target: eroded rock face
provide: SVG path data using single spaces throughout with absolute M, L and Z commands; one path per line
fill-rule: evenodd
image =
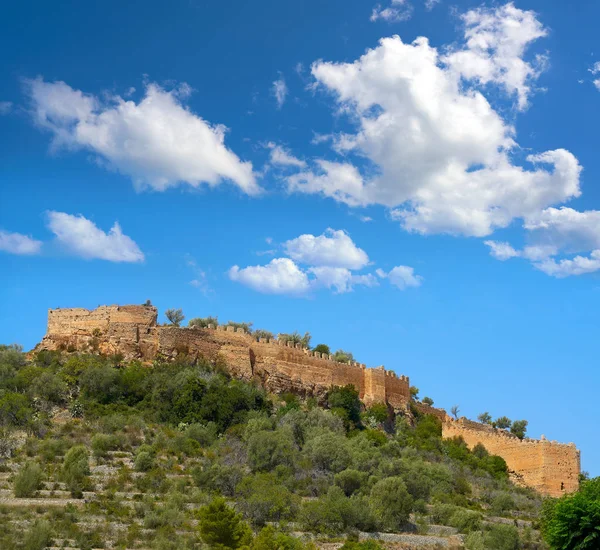
M 118 306 L 114 305 L 88 310 L 79 308 L 49 310 L 47 333 L 36 349 L 94 352 L 111 355 L 122 354 L 126 360 L 138 359 L 149 362 L 158 357 L 173 358 L 180 354 L 222 362 L 234 377 L 248 381 L 255 380 L 269 391 L 277 393 L 290 392 L 306 397 L 312 396 L 322 403 L 331 386 L 353 385 L 366 405 L 385 403 L 397 411 L 406 411 L 411 398 L 409 379 L 382 368 L 368 368 L 359 363 L 345 364 L 333 361 L 331 356 L 310 351 L 290 342 L 260 341 L 241 330 L 232 327 L 190 328 L 157 325 L 157 310 L 152 306 Z M 462 436 L 470 447 L 480 442 L 492 453 L 503 457 L 512 471 L 514 479 L 549 495 L 555 496 L 576 490 L 580 471 L 579 452 L 573 445 L 563 445 L 547 441 L 521 440 L 511 435 L 465 419 L 454 421 L 443 410 L 418 404 L 421 412 L 435 415 L 442 421 L 444 437 Z

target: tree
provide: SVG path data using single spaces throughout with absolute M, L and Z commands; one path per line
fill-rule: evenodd
M 600 548 L 600 477 L 583 482 L 578 492 L 554 500 L 546 499 L 542 511 L 542 533 L 545 540 L 551 548 L 563 550 L 590 550 Z
M 339 349 L 333 354 L 333 359 L 338 362 L 345 363 L 350 363 L 354 361 L 354 357 L 352 353 L 351 352 L 342 350 L 343 349 Z
M 477 418 L 480 423 L 491 425 L 492 423 L 492 419 L 491 415 L 487 412 L 480 413 Z
M 410 391 L 411 398 L 414 400 L 418 400 L 419 388 L 415 386 L 411 386 L 409 391 Z
M 527 430 L 528 420 L 514 420 L 510 428 L 511 433 L 522 439 L 524 438 Z
M 263 329 L 258 329 L 254 331 L 254 335 L 257 340 L 261 338 L 271 340 L 275 339 L 274 338 L 274 334 L 271 332 L 267 330 Z
M 450 410 L 451 414 L 456 418 L 454 419 L 458 419 L 458 415 L 460 411 L 458 405 L 453 405 Z
M 0 426 L 4 426 L 25 427 L 32 417 L 33 411 L 30 407 L 29 401 L 26 396 L 18 393 L 8 391 L 0 395 Z
M 20 498 L 28 498 L 33 496 L 36 491 L 40 489 L 42 485 L 43 475 L 42 469 L 37 462 L 27 461 L 15 477 L 13 486 L 15 497 Z
M 510 428 L 511 424 L 512 424 L 511 420 L 507 417 L 506 416 L 502 416 L 502 417 L 497 418 L 492 424 L 495 428 L 506 429 Z
M 328 355 L 332 354 L 331 353 L 330 348 L 327 344 L 319 344 L 313 348 L 313 351 L 320 353 L 324 353 Z
M 152 303 L 150 299 L 147 299 L 143 305 L 143 306 L 148 307 L 152 307 Z
M 309 348 L 310 344 L 311 336 L 309 332 L 306 332 L 303 337 L 298 331 L 294 331 L 294 332 L 290 334 L 284 333 L 278 333 L 278 339 L 285 342 L 289 341 L 295 344 L 300 343 L 302 347 Z
M 242 516 L 229 507 L 224 498 L 215 498 L 211 503 L 199 509 L 199 530 L 202 538 L 205 543 L 212 547 L 222 547 L 234 549 L 249 544 L 252 538 L 252 532 L 247 523 L 243 521 Z
M 413 506 L 413 499 L 410 495 L 403 480 L 399 477 L 388 477 L 377 482 L 373 487 L 370 494 L 370 501 L 372 510 L 378 522 L 383 529 L 395 532 L 401 529 L 408 520 Z
M 185 317 L 181 309 L 168 309 L 165 311 L 165 315 L 171 325 L 179 327 L 181 323 L 185 318 Z
M 347 420 L 356 426 L 360 426 L 360 420 L 361 404 L 358 392 L 352 384 L 349 384 L 343 387 L 336 387 L 329 392 L 327 400 L 329 408 L 336 412 L 336 409 L 340 409 Z
M 217 327 L 219 323 L 217 317 L 208 316 L 203 318 L 194 318 L 189 321 L 188 324 L 189 327 L 207 328 L 209 324 Z
M 427 404 L 425 405 L 433 406 L 434 402 L 435 401 L 431 398 L 429 397 L 425 397 L 422 399 L 422 403 Z
M 225 326 L 230 326 L 235 328 L 236 330 L 241 328 L 242 329 L 246 332 L 250 334 L 252 334 L 252 327 L 253 323 L 251 322 L 240 322 L 228 321 L 227 325 Z

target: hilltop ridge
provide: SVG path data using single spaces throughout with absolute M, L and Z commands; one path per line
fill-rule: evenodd
M 94 352 L 109 355 L 120 354 L 128 360 L 152 361 L 157 358 L 175 359 L 179 354 L 223 362 L 232 376 L 246 381 L 257 380 L 266 390 L 278 393 L 289 392 L 306 397 L 324 398 L 331 387 L 353 385 L 359 393 L 360 398 L 367 406 L 377 403 L 385 404 L 395 413 L 406 413 L 413 405 L 422 413 L 434 415 L 441 420 L 444 437 L 462 437 L 471 448 L 479 443 L 506 460 L 514 481 L 533 488 L 546 495 L 557 496 L 578 490 L 581 456 L 574 444 L 561 444 L 554 441 L 527 439 L 522 440 L 504 431 L 465 419 L 454 420 L 445 411 L 411 400 L 409 378 L 381 367 L 369 368 L 357 362 L 343 363 L 334 361 L 331 355 L 319 353 L 288 341 L 253 337 L 242 328 L 211 326 L 207 328 L 163 326 L 157 324 L 158 310 L 150 305 L 111 305 L 89 310 L 81 308 L 51 309 L 48 314 L 48 330 L 36 350 L 52 350 Z

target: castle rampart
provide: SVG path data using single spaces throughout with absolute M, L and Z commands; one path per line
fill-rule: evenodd
M 406 410 L 411 399 L 409 379 L 381 367 L 369 368 L 357 362 L 341 363 L 333 360 L 333 356 L 312 351 L 289 341 L 253 337 L 242 329 L 231 326 L 187 327 L 163 326 L 157 325 L 157 310 L 152 306 L 101 306 L 92 311 L 80 308 L 48 310 L 48 332 L 36 349 L 99 352 L 105 354 L 122 354 L 127 360 L 136 359 L 149 362 L 159 357 L 175 358 L 178 354 L 224 361 L 232 376 L 249 381 L 255 380 L 268 390 L 279 393 L 290 392 L 323 399 L 331 387 L 353 384 L 365 404 L 384 403 L 396 410 Z M 464 419 L 452 420 L 444 410 L 412 402 L 421 413 L 434 415 L 442 421 L 444 438 L 461 436 L 471 448 L 481 442 L 489 452 L 504 458 L 516 481 L 553 496 L 577 490 L 580 469 L 579 452 L 573 444 L 564 445 L 544 440 L 522 440 L 504 431 Z
M 576 491 L 579 485 L 580 461 L 580 453 L 573 443 L 563 444 L 545 439 L 537 440 L 526 438 L 522 440 L 506 431 L 465 419 L 453 420 L 448 417 L 443 424 L 443 437 L 447 438 L 461 436 L 471 449 L 480 442 L 491 453 L 503 457 L 512 473 L 513 480 L 551 496 L 558 497 L 566 493 Z

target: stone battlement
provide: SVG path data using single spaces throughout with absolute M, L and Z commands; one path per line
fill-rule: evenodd
M 312 351 L 297 343 L 275 339 L 254 337 L 243 329 L 230 326 L 188 327 L 162 326 L 157 324 L 158 313 L 154 306 L 123 306 L 113 305 L 90 310 L 80 308 L 48 310 L 48 331 L 36 349 L 59 350 L 121 354 L 128 360 L 136 359 L 149 362 L 159 357 L 174 358 L 180 354 L 224 362 L 232 376 L 249 381 L 255 380 L 268 390 L 276 393 L 291 392 L 323 401 L 331 387 L 352 384 L 365 404 L 383 403 L 397 411 L 406 411 L 411 400 L 409 378 L 381 367 L 369 368 L 358 362 L 344 363 L 335 361 L 332 355 Z M 515 481 L 534 488 L 545 494 L 557 496 L 577 489 L 580 470 L 579 452 L 573 444 L 561 444 L 544 440 L 520 439 L 505 431 L 465 419 L 452 420 L 444 410 L 419 403 L 413 403 L 421 413 L 434 415 L 442 421 L 444 438 L 461 436 L 471 448 L 481 442 L 489 452 L 505 459 Z
M 256 338 L 240 327 L 211 325 L 207 328 L 163 326 L 157 324 L 157 310 L 152 306 L 115 306 L 99 306 L 92 311 L 80 308 L 49 310 L 47 333 L 37 348 L 101 352 L 107 354 L 121 353 L 128 359 L 152 360 L 159 356 L 174 357 L 180 353 L 202 356 L 212 360 L 223 359 L 235 376 L 247 380 L 256 379 L 269 390 L 278 392 L 291 391 L 308 396 L 323 397 L 331 387 L 353 384 L 366 404 L 385 403 L 396 409 L 405 409 L 410 398 L 409 379 L 380 367 L 371 369 L 358 362 L 343 363 L 334 360 L 333 355 L 315 352 L 290 341 L 264 338 Z
M 471 449 L 480 442 L 491 454 L 502 456 L 506 462 L 514 481 L 533 488 L 544 494 L 555 497 L 577 490 L 579 485 L 580 461 L 580 452 L 573 443 L 565 444 L 547 440 L 543 437 L 539 440 L 527 438 L 522 440 L 507 431 L 465 419 L 453 420 L 449 416 L 443 424 L 443 437 L 447 438 L 461 436 Z

